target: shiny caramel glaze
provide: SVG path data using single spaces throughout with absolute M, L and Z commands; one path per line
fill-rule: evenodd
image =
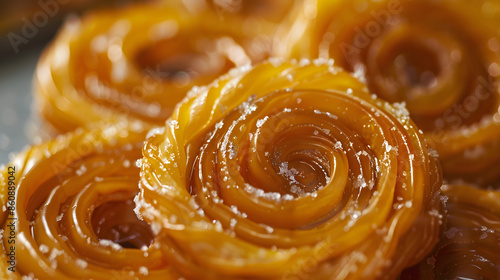
M 439 228 L 439 189 L 441 185 L 440 170 L 435 157 L 430 156 L 424 140 L 403 106 L 394 107 L 367 93 L 365 85 L 328 61 L 283 62 L 272 60 L 256 66 L 234 69 L 207 87 L 195 88 L 179 105 L 165 127 L 152 132 L 143 149 L 142 173 L 137 203 L 140 213 L 156 228 L 160 228 L 160 244 L 176 272 L 189 279 L 373 279 L 397 276 L 402 269 L 416 263 L 429 253 L 436 242 Z
M 208 9 L 196 12 L 187 10 L 177 1 L 160 1 L 147 4 L 136 4 L 124 9 L 115 9 L 93 12 L 81 18 L 69 20 L 43 54 L 37 66 L 35 77 L 35 93 L 38 109 L 45 120 L 59 132 L 65 132 L 99 120 L 116 121 L 123 118 L 161 125 L 172 113 L 173 108 L 193 85 L 207 84 L 231 68 L 262 60 L 268 56 L 271 46 L 271 36 L 276 24 L 263 23 L 257 28 L 245 28 L 243 20 L 237 17 L 221 19 L 215 12 Z
M 459 185 L 452 185 L 443 189 L 443 200 L 446 210 L 444 217 L 444 223 L 440 239 L 433 252 L 419 264 L 403 272 L 401 280 L 418 279 L 500 279 L 500 253 L 498 249 L 500 240 L 500 192 L 494 191 L 480 190 L 474 187 Z
M 500 176 L 500 113 L 499 83 L 500 69 L 500 6 L 497 1 L 483 0 L 476 1 L 422 0 L 417 1 L 403 0 L 374 1 L 370 0 L 344 0 L 340 1 L 318 0 L 315 9 L 318 15 L 305 23 L 304 35 L 294 44 L 289 42 L 294 56 L 329 57 L 335 59 L 336 63 L 366 80 L 370 91 L 390 102 L 405 102 L 412 118 L 438 152 L 443 166 L 444 177 L 451 180 L 464 179 L 483 185 L 493 184 Z
M 16 167 L 15 178 L 16 194 L 14 215 L 6 207 L 9 200 L 7 194 L 9 171 L 6 167 L 0 175 L 1 201 L 3 207 L 1 216 L 2 236 L 0 274 L 2 279 L 48 279 L 174 279 L 164 255 L 159 249 L 151 227 L 145 222 L 140 220 L 133 210 L 135 206 L 133 200 L 138 190 L 139 171 L 135 161 L 141 157 L 141 148 L 145 133 L 122 123 L 115 126 L 105 126 L 101 128 L 87 131 L 80 129 L 73 133 L 31 148 L 16 157 L 9 165 Z M 10 233 L 9 223 L 13 217 L 17 219 L 14 237 L 16 260 L 15 272 L 9 271 L 8 254 L 12 245 L 9 241 Z

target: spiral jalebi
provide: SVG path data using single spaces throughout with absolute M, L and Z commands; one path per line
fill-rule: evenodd
M 133 200 L 138 191 L 139 171 L 135 161 L 141 157 L 142 142 L 145 133 L 123 123 L 87 131 L 82 129 L 32 148 L 17 156 L 0 174 L 2 212 L 0 217 L 2 246 L 0 252 L 0 279 L 170 279 L 177 279 L 171 271 L 166 258 L 159 248 L 155 235 L 149 224 L 137 217 Z
M 176 109 L 165 127 L 157 129 L 146 142 L 143 151 L 140 191 L 137 200 L 138 210 L 159 232 L 158 237 L 163 251 L 176 272 L 189 279 L 298 279 L 372 279 L 397 276 L 402 269 L 416 263 L 429 253 L 437 240 L 440 219 L 438 191 L 441 185 L 440 170 L 435 157 L 430 156 L 424 140 L 403 106 L 394 107 L 367 93 L 365 85 L 328 61 L 283 62 L 272 60 L 260 65 L 233 70 L 207 87 L 194 88 Z
M 207 84 L 233 67 L 259 61 L 269 56 L 271 40 L 270 35 L 275 27 L 264 23 L 257 29 L 244 27 L 243 20 L 237 17 L 221 19 L 214 11 L 206 10 L 196 13 L 189 11 L 177 2 L 165 3 L 161 2 L 132 5 L 128 8 L 93 12 L 82 18 L 70 20 L 63 28 L 42 55 L 35 72 L 35 93 L 38 109 L 43 117 L 56 132 L 66 132 L 100 120 L 115 121 L 125 118 L 160 125 L 169 117 L 174 107 L 193 85 Z

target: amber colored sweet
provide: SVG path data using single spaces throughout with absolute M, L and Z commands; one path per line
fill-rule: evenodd
M 135 206 L 133 199 L 138 190 L 139 170 L 136 166 L 136 161 L 141 155 L 142 140 L 145 134 L 119 123 L 118 125 L 87 131 L 80 130 L 74 133 L 60 137 L 48 143 L 33 147 L 18 156 L 8 166 L 15 167 L 15 179 L 16 193 L 13 199 L 8 197 L 9 176 L 7 167 L 0 173 L 0 199 L 3 206 L 1 215 L 2 239 L 0 254 L 0 279 L 24 279 L 30 276 L 40 280 L 55 279 L 176 279 L 170 270 L 164 255 L 158 248 L 158 244 L 151 228 L 146 222 L 139 220 L 133 210 Z M 8 271 L 11 250 L 10 246 L 15 246 L 15 272 Z M 15 233 L 11 233 L 10 222 L 15 218 Z M 11 213 L 9 201 L 15 201 L 15 210 Z M 8 240 L 15 240 L 14 244 Z
M 440 171 L 435 158 L 429 156 L 425 142 L 403 107 L 396 108 L 368 94 L 365 85 L 328 61 L 307 61 L 284 63 L 275 60 L 255 66 L 233 70 L 207 87 L 194 88 L 176 109 L 164 128 L 156 131 L 146 142 L 143 152 L 140 192 L 137 201 L 141 214 L 156 228 L 160 228 L 160 243 L 174 270 L 184 277 L 191 279 L 371 279 L 397 276 L 402 269 L 419 261 L 428 254 L 436 242 L 439 228 L 438 191 L 441 184 Z
M 500 82 L 500 6 L 498 1 L 482 0 L 475 1 L 425 0 L 414 1 L 406 0 L 344 0 L 338 1 L 320 0 L 316 6 L 317 16 L 307 24 L 303 37 L 293 47 L 296 56 L 331 57 L 339 65 L 365 79 L 371 92 L 390 102 L 405 102 L 412 118 L 439 153 L 445 177 L 449 179 L 463 178 L 483 185 L 491 184 L 500 178 Z
M 402 276 L 401 280 L 415 279 L 500 279 L 500 253 L 498 249 L 500 240 L 500 192 L 494 191 L 481 190 L 469 186 L 455 185 L 443 189 L 443 201 L 446 207 L 445 221 L 440 240 L 433 253 L 418 265 L 405 271 Z
M 162 1 L 155 3 L 133 5 L 125 9 L 108 10 L 91 13 L 81 19 L 69 21 L 42 55 L 35 72 L 35 90 L 38 108 L 43 118 L 61 133 L 100 120 L 116 121 L 125 118 L 161 125 L 170 116 L 173 108 L 185 95 L 193 85 L 207 84 L 234 66 L 240 66 L 266 58 L 270 50 L 271 39 L 268 30 L 269 26 L 263 24 L 260 29 L 244 28 L 242 19 L 234 18 L 221 19 L 215 12 L 207 10 L 197 13 L 188 11 L 174 1 Z

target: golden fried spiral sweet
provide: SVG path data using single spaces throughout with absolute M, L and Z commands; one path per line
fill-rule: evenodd
M 483 190 L 463 185 L 452 185 L 443 189 L 443 200 L 446 206 L 445 224 L 443 228 L 440 240 L 432 254 L 418 265 L 404 272 L 402 280 L 419 279 L 500 279 L 500 254 L 498 250 L 500 239 L 500 192 Z
M 463 178 L 482 184 L 490 184 L 500 177 L 500 111 L 499 85 L 500 67 L 500 6 L 497 1 L 483 0 L 474 1 L 426 0 L 413 1 L 407 0 L 387 0 L 383 1 L 365 0 L 354 1 L 350 0 L 335 1 L 319 0 L 317 8 L 317 17 L 312 21 L 305 33 L 311 40 L 302 39 L 295 47 L 296 52 L 314 57 L 331 57 L 341 66 L 365 78 L 371 92 L 390 102 L 405 102 L 413 120 L 432 142 L 441 157 L 445 179 Z
M 16 158 L 0 175 L 2 214 L 1 218 L 2 242 L 0 273 L 1 279 L 41 279 L 165 279 L 172 275 L 164 255 L 159 249 L 152 230 L 146 222 L 139 220 L 133 210 L 135 206 L 133 199 L 138 190 L 139 172 L 135 162 L 140 156 L 144 133 L 122 124 L 89 131 L 79 130 L 72 134 L 60 137 L 48 143 L 33 147 Z M 14 187 L 15 193 L 10 192 Z
M 158 239 L 174 270 L 188 279 L 367 279 L 396 276 L 402 269 L 419 261 L 429 252 L 437 240 L 439 221 L 437 193 L 441 184 L 439 168 L 434 157 L 430 157 L 424 141 L 403 107 L 394 107 L 368 94 L 365 85 L 328 61 L 307 61 L 284 63 L 274 60 L 253 67 L 234 69 L 207 87 L 195 88 L 178 106 L 164 128 L 157 130 L 144 146 L 138 208 L 144 217 L 160 230 Z
M 37 66 L 35 77 L 35 90 L 39 109 L 43 117 L 60 132 L 65 132 L 98 120 L 107 120 L 116 121 L 122 117 L 160 125 L 170 116 L 173 108 L 193 85 L 207 84 L 234 66 L 239 66 L 264 59 L 270 50 L 270 40 L 264 25 L 259 29 L 245 28 L 238 18 L 220 20 L 216 13 L 205 11 L 195 14 L 184 9 L 174 4 L 159 3 L 135 5 L 125 9 L 111 10 L 91 13 L 82 19 L 67 23 L 50 46 L 43 54 Z

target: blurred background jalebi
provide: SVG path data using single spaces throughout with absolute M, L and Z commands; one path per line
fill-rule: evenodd
M 408 0 L 342 0 L 338 1 L 320 0 L 307 3 L 313 7 L 317 2 L 316 15 L 312 20 L 298 22 L 297 25 L 307 25 L 303 30 L 303 36 L 293 36 L 280 47 L 281 53 L 296 57 L 329 57 L 335 59 L 335 63 L 366 81 L 371 92 L 390 102 L 405 102 L 412 118 L 430 141 L 439 154 L 446 180 L 456 182 L 462 180 L 484 186 L 498 185 L 500 177 L 500 35 L 500 2 L 488 0 L 469 1 L 429 0 L 412 1 Z
M 95 12 L 75 22 L 68 22 L 48 48 L 44 52 L 38 64 L 35 79 L 35 93 L 38 101 L 37 108 L 41 113 L 43 118 L 59 132 L 66 132 L 99 120 L 117 121 L 122 118 L 130 118 L 161 125 L 170 115 L 173 108 L 185 95 L 189 89 L 195 85 L 201 86 L 210 82 L 231 68 L 259 61 L 267 57 L 270 51 L 271 37 L 265 35 L 268 28 L 262 25 L 264 33 L 257 28 L 245 30 L 244 22 L 238 19 L 225 17 L 223 21 L 214 11 L 208 9 L 193 13 L 178 5 L 159 3 L 140 5 L 133 5 L 124 9 Z
M 273 45 L 281 38 L 275 34 L 286 34 L 287 27 L 301 10 L 302 0 L 286 1 L 255 1 L 243 0 L 108 1 L 104 2 L 57 0 L 28 1 L 4 4 L 0 41 L 5 46 L 0 53 L 2 59 L 0 84 L 2 84 L 0 110 L 2 117 L 0 124 L 0 156 L 6 160 L 8 152 L 18 151 L 27 143 L 38 143 L 58 133 L 65 132 L 100 119 L 114 120 L 126 116 L 159 125 L 168 117 L 172 108 L 192 86 L 206 84 L 232 67 L 260 61 L 274 53 Z M 31 82 L 36 63 L 38 65 L 35 80 L 38 103 L 33 105 Z M 57 35 L 53 37 L 57 29 L 63 23 Z M 38 62 L 39 54 L 46 49 Z

